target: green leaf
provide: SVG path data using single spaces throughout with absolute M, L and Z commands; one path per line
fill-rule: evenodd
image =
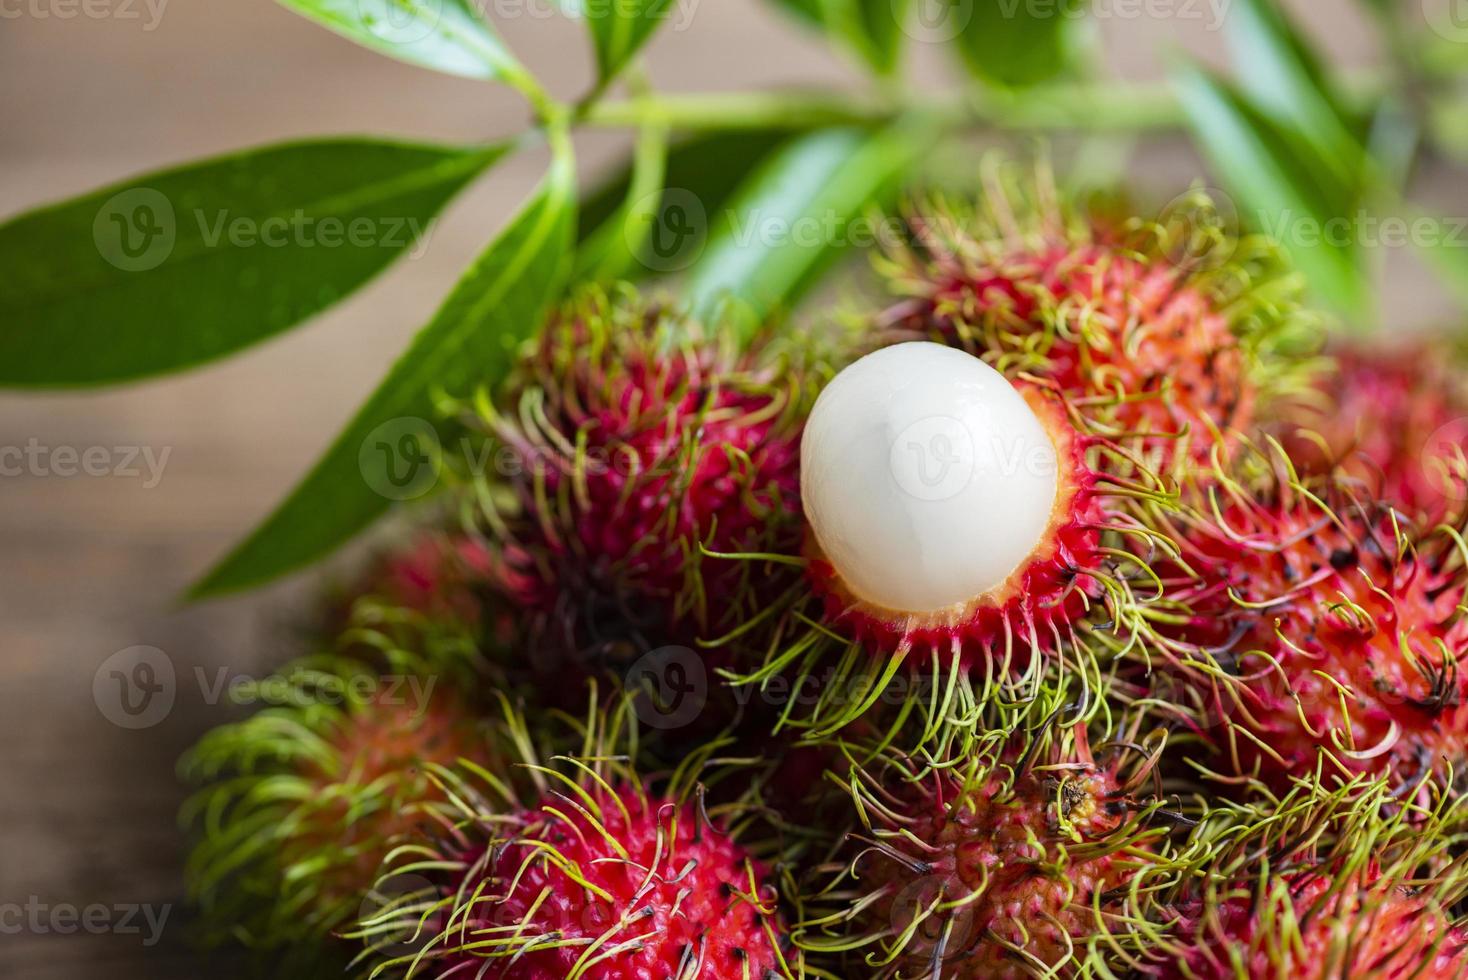
M 829 19 L 878 76 L 892 76 L 897 70 L 903 45 L 910 0 L 827 0 Z
M 458 148 L 363 139 L 338 139 L 271 146 L 148 175 L 17 217 L 0 228 L 0 384 L 33 387 L 114 383 L 193 366 L 244 348 L 300 323 L 360 287 L 428 233 L 433 218 L 457 191 L 506 153 L 508 146 Z
M 695 261 L 706 244 L 708 215 L 717 215 L 752 170 L 791 137 L 788 132 L 760 131 L 704 134 L 681 141 L 668 150 L 662 194 L 647 202 L 633 184 L 639 181 L 647 182 L 652 176 L 647 168 L 624 167 L 582 200 L 578 238 L 582 251 L 614 241 L 628 229 L 626 209 L 629 201 L 642 201 L 650 222 L 645 228 L 630 227 L 645 238 L 637 262 L 624 267 L 620 274 L 637 280 L 651 273 L 678 271 Z M 677 244 L 670 250 L 654 242 L 653 235 L 666 236 L 689 223 L 694 234 L 672 240 Z
M 560 5 L 569 15 L 585 20 L 591 35 L 596 55 L 600 82 L 604 83 L 615 77 L 675 9 L 673 0 L 560 0 Z
M 440 436 L 432 423 L 436 392 L 465 393 L 477 384 L 497 381 L 509 367 L 516 345 L 539 328 L 549 304 L 556 298 L 569 265 L 575 221 L 575 169 L 566 135 L 555 134 L 557 152 L 549 174 L 533 198 L 485 250 L 320 461 L 275 512 L 191 591 L 194 598 L 213 596 L 260 584 L 323 557 L 379 517 L 394 500 L 412 499 L 430 491 L 437 480 Z
M 493 30 L 476 12 L 468 0 L 278 0 L 282 5 L 363 46 L 405 62 L 451 74 L 489 80 L 504 80 L 524 76 L 524 71 Z
M 1229 187 L 1256 216 L 1255 224 L 1279 240 L 1305 275 L 1316 294 L 1343 312 L 1369 317 L 1369 296 L 1358 243 L 1347 228 L 1343 241 L 1338 229 L 1354 215 L 1350 205 L 1332 197 L 1319 173 L 1302 160 L 1299 145 L 1290 141 L 1277 127 L 1229 86 L 1198 68 L 1184 67 L 1174 80 L 1193 132 Z
M 870 244 L 879 230 L 864 220 L 872 205 L 886 202 L 933 140 L 929 128 L 913 123 L 898 123 L 877 132 L 851 128 L 820 130 L 792 141 L 767 160 L 733 199 L 713 226 L 707 250 L 692 271 L 684 296 L 696 311 L 708 315 L 726 296 L 737 300 L 758 316 L 795 301 L 842 251 L 854 244 Z
M 1316 161 L 1331 171 L 1336 183 L 1359 190 L 1365 184 L 1363 144 L 1320 62 L 1300 33 L 1272 0 L 1239 0 L 1227 22 L 1240 86 L 1255 106 L 1287 131 L 1291 130 L 1312 147 Z
M 573 278 L 577 280 L 610 280 L 633 276 L 643 258 L 645 245 L 661 209 L 668 157 L 667 130 L 660 126 L 649 126 L 642 131 L 637 145 L 631 179 L 622 206 L 578 246 Z
M 822 30 L 857 53 L 873 72 L 882 76 L 894 75 L 899 62 L 911 0 L 775 0 L 776 4 L 804 23 Z
M 973 0 L 953 5 L 953 27 L 957 28 L 956 47 L 970 73 L 980 80 L 1008 87 L 1024 87 L 1053 79 L 1065 71 L 1071 59 L 1071 34 L 1084 15 L 1087 0 Z

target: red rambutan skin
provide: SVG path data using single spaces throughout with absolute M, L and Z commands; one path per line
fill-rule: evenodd
M 945 902 L 960 902 L 979 892 L 982 896 L 925 921 L 894 966 L 905 977 L 928 976 L 945 930 L 941 975 L 946 980 L 1017 980 L 1034 975 L 1036 962 L 1059 967 L 1068 961 L 1075 946 L 1100 931 L 1093 903 L 1097 896 L 1125 886 L 1137 870 L 1137 856 L 1103 852 L 1087 856 L 1079 848 L 1100 843 L 1126 823 L 1130 803 L 1112 772 L 1089 765 L 1078 764 L 1022 774 L 1011 787 L 997 779 L 963 792 L 944 776 L 942 789 L 912 811 L 906 828 L 922 845 L 915 851 L 906 839 L 894 841 L 916 859 L 912 865 L 873 854 L 862 876 L 876 881 L 885 894 L 875 908 L 890 920 L 894 936 L 910 925 L 915 905 L 930 906 L 941 893 Z
M 1256 395 L 1246 352 L 1212 299 L 1189 281 L 1184 271 L 1159 257 L 1144 259 L 1111 243 L 1061 241 L 1042 248 L 984 249 L 972 254 L 939 253 L 926 273 L 920 297 L 894 311 L 898 324 L 975 353 L 1012 376 L 1020 372 L 1053 383 L 1087 418 L 1114 438 L 1139 438 L 1143 456 L 1164 467 L 1176 454 L 1175 447 L 1186 437 L 1187 455 L 1196 462 L 1207 461 L 1214 431 L 1241 432 L 1251 423 Z
M 1343 980 L 1350 977 L 1377 980 L 1419 980 L 1468 977 L 1468 932 L 1451 924 L 1442 909 L 1425 897 L 1380 878 L 1373 868 L 1340 882 L 1322 873 L 1291 873 L 1282 878 L 1288 894 L 1282 909 L 1271 900 L 1267 916 L 1256 911 L 1255 883 L 1246 882 L 1211 912 L 1210 919 L 1197 930 L 1197 943 L 1158 973 L 1167 980 L 1230 980 L 1240 976 L 1286 980 Z M 1230 960 L 1231 953 L 1239 957 L 1239 967 Z
M 1054 649 L 1066 626 L 1084 614 L 1101 587 L 1086 571 L 1101 567 L 1101 529 L 1107 522 L 1104 491 L 1099 487 L 1100 475 L 1088 464 L 1087 449 L 1096 443 L 1075 430 L 1057 399 L 1033 385 L 1020 385 L 1020 390 L 1051 436 L 1058 464 L 1057 492 L 1050 522 L 1034 552 L 1000 586 L 963 604 L 934 612 L 914 613 L 890 609 L 861 599 L 848 590 L 834 566 L 823 557 L 813 534 L 806 534 L 809 582 L 817 594 L 823 597 L 827 621 L 846 627 L 872 647 L 885 652 L 934 651 L 945 657 L 956 655 L 965 666 L 999 660 L 1012 649 L 1014 666 L 1023 666 L 1032 651 Z
M 486 974 L 514 980 L 564 980 L 580 963 L 584 980 L 665 980 L 676 975 L 759 980 L 789 975 L 770 937 L 783 935 L 774 915 L 775 895 L 762 868 L 738 844 L 701 819 L 697 808 L 625 789 L 616 793 L 592 790 L 596 803 L 561 798 L 515 817 L 487 851 L 471 857 L 467 878 L 454 886 L 463 901 L 448 939 L 464 948 L 432 953 L 438 976 L 473 976 L 488 964 Z M 519 942 L 505 939 L 505 926 L 519 926 Z M 560 857 L 549 861 L 548 849 Z
M 471 625 L 478 622 L 481 614 L 480 600 L 475 590 L 489 582 L 495 562 L 487 547 L 475 538 L 426 533 L 416 538 L 405 550 L 385 556 L 370 577 L 368 591 L 403 608 L 429 616 L 451 616 Z
M 799 430 L 787 412 L 791 394 L 771 372 L 755 367 L 753 359 L 703 337 L 692 324 L 675 344 L 657 330 L 660 314 L 650 310 L 638 324 L 611 323 L 596 331 L 574 314 L 549 328 L 525 369 L 525 389 L 537 391 L 536 421 L 500 416 L 493 432 L 515 455 L 518 473 L 510 479 L 523 515 L 511 530 L 504 584 L 514 602 L 546 621 L 544 632 L 575 632 L 588 618 L 614 621 L 605 631 L 594 623 L 570 644 L 595 643 L 600 635 L 631 632 L 658 638 L 650 643 L 688 642 L 707 631 L 730 627 L 730 596 L 750 595 L 769 574 L 748 582 L 749 562 L 701 557 L 699 547 L 726 554 L 794 547 L 799 541 Z M 700 586 L 694 589 L 689 570 L 697 569 Z
M 1208 733 L 1243 774 L 1257 774 L 1282 788 L 1292 777 L 1314 771 L 1322 750 L 1330 752 L 1326 776 L 1348 773 L 1389 774 L 1397 785 L 1410 784 L 1428 772 L 1442 773 L 1448 761 L 1461 768 L 1468 737 L 1468 675 L 1454 661 L 1468 643 L 1468 623 L 1457 609 L 1465 600 L 1464 579 L 1438 541 L 1407 548 L 1406 528 L 1381 506 L 1344 502 L 1332 512 L 1305 494 L 1291 493 L 1285 502 L 1232 501 L 1216 518 L 1196 522 L 1183 537 L 1184 557 L 1199 579 L 1166 584 L 1193 613 L 1180 634 L 1237 676 L 1214 683 Z
M 1373 496 L 1391 503 L 1404 512 L 1434 522 L 1460 510 L 1466 495 L 1461 475 L 1453 465 L 1468 439 L 1468 396 L 1452 368 L 1455 357 L 1440 343 L 1425 341 L 1382 349 L 1346 346 L 1333 352 L 1337 370 L 1321 379 L 1318 388 L 1323 399 L 1300 399 L 1284 408 L 1283 445 L 1301 472 L 1324 475 L 1336 469 L 1361 482 Z

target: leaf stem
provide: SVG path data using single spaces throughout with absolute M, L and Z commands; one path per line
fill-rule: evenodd
M 999 128 L 1025 131 L 1146 132 L 1183 128 L 1187 120 L 1169 83 L 1051 83 L 1011 94 L 985 89 L 957 99 L 949 97 L 851 95 L 838 92 L 810 90 L 653 95 L 582 105 L 576 123 L 597 128 L 639 127 L 652 123 L 683 131 L 730 131 L 760 129 L 800 129 L 839 125 L 880 125 L 904 116 L 923 115 L 951 128 Z M 1382 97 L 1389 81 L 1382 72 L 1369 72 L 1341 79 L 1346 95 L 1351 104 L 1372 105 Z

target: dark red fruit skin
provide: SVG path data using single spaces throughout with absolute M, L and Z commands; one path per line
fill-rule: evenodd
M 448 943 L 471 947 L 432 951 L 433 976 L 495 976 L 513 980 L 564 980 L 587 952 L 587 940 L 597 940 L 601 953 L 625 943 L 626 948 L 577 974 L 587 980 L 659 980 L 682 975 L 736 978 L 776 978 L 790 975 L 771 938 L 784 936 L 775 911 L 776 896 L 764 869 L 736 843 L 700 818 L 697 807 L 646 796 L 635 789 L 591 790 L 595 803 L 556 799 L 505 822 L 491 848 L 467 855 L 470 871 L 450 892 L 462 899 Z M 514 957 L 514 946 L 499 946 L 500 958 L 487 958 L 494 948 L 481 941 L 505 935 L 505 931 L 479 932 L 514 925 L 523 926 L 522 936 L 555 938 L 569 944 L 529 950 Z M 575 867 L 577 875 L 603 894 L 577 881 L 557 863 L 544 858 L 546 845 Z M 688 970 L 701 962 L 702 972 Z
M 1088 464 L 1087 449 L 1096 443 L 1075 430 L 1056 397 L 1033 385 L 1019 387 L 1051 436 L 1059 465 L 1057 498 L 1049 527 L 1033 554 L 997 588 L 963 607 L 920 616 L 883 608 L 857 598 L 845 586 L 835 568 L 823 557 L 813 535 L 807 534 L 808 579 L 815 592 L 823 597 L 826 620 L 849 629 L 869 646 L 886 653 L 918 651 L 924 664 L 929 650 L 945 658 L 956 655 L 965 666 L 1000 660 L 1012 649 L 1012 663 L 1022 668 L 1033 652 L 1054 649 L 1065 635 L 1068 624 L 1084 615 L 1099 594 L 1101 585 L 1085 572 L 1101 567 L 1101 529 L 1107 522 L 1105 491 L 1099 485 L 1102 477 Z
M 1232 980 L 1239 976 L 1296 980 L 1341 980 L 1360 977 L 1375 980 L 1432 980 L 1468 977 L 1468 931 L 1452 925 L 1441 908 L 1423 896 L 1381 878 L 1373 868 L 1340 882 L 1327 873 L 1297 872 L 1282 877 L 1289 894 L 1283 908 L 1272 905 L 1267 916 L 1256 913 L 1256 882 L 1242 882 L 1196 931 L 1196 942 L 1152 974 L 1166 980 Z M 1282 923 L 1290 919 L 1294 926 L 1287 934 Z M 1230 954 L 1239 957 L 1239 966 L 1230 960 Z
M 640 319 L 594 329 L 575 308 L 549 327 L 522 370 L 519 392 L 535 392 L 535 425 L 513 406 L 496 419 L 491 432 L 515 460 L 509 486 L 519 501 L 520 516 L 511 522 L 499 587 L 511 603 L 536 621 L 529 640 L 541 656 L 574 662 L 630 660 L 649 649 L 673 643 L 692 646 L 697 638 L 729 630 L 758 605 L 760 597 L 789 583 L 775 570 L 747 561 L 700 556 L 700 548 L 723 554 L 796 549 L 799 541 L 799 426 L 788 410 L 792 393 L 774 368 L 758 367 L 756 354 L 735 352 L 690 324 L 677 344 L 669 346 L 656 309 Z M 579 443 L 587 465 L 566 449 Z M 696 568 L 701 586 L 695 588 L 689 570 Z
M 1328 779 L 1352 773 L 1388 774 L 1396 785 L 1410 785 L 1428 773 L 1443 773 L 1450 761 L 1460 770 L 1468 743 L 1468 673 L 1458 669 L 1453 658 L 1468 645 L 1468 623 L 1457 608 L 1466 600 L 1464 575 L 1453 567 L 1449 540 L 1425 540 L 1413 548 L 1411 525 L 1389 508 L 1338 495 L 1334 510 L 1301 493 L 1274 494 L 1274 500 L 1235 499 L 1220 507 L 1219 515 L 1194 522 L 1182 537 L 1183 555 L 1198 577 L 1163 582 L 1191 610 L 1192 618 L 1177 631 L 1181 639 L 1201 649 L 1233 677 L 1211 680 L 1201 674 L 1179 676 L 1206 691 L 1205 732 L 1221 752 L 1227 768 L 1284 788 L 1292 777 L 1314 772 L 1323 750 L 1330 753 L 1323 770 Z
M 1285 449 L 1302 473 L 1322 475 L 1337 470 L 1362 483 L 1369 495 L 1393 503 L 1404 513 L 1433 523 L 1460 512 L 1468 494 L 1453 462 L 1468 443 L 1468 395 L 1454 366 L 1457 357 L 1446 345 L 1430 339 L 1382 348 L 1344 345 L 1333 352 L 1336 370 L 1321 378 L 1315 397 L 1299 398 L 1283 407 L 1281 433 Z
M 920 295 L 888 312 L 894 325 L 976 353 L 1012 377 L 1023 373 L 1052 384 L 1113 438 L 1136 439 L 1159 469 L 1166 469 L 1184 441 L 1193 462 L 1207 462 L 1214 428 L 1226 433 L 1245 431 L 1252 421 L 1258 392 L 1249 375 L 1249 356 L 1212 298 L 1191 283 L 1183 270 L 1158 257 L 1143 258 L 1115 243 L 1058 241 L 1047 245 L 961 254 L 939 252 L 917 282 L 909 276 L 902 284 Z
M 864 879 L 880 887 L 883 897 L 873 906 L 877 926 L 890 922 L 894 936 L 911 924 L 913 905 L 930 905 L 939 894 L 954 902 L 982 890 L 983 896 L 922 925 L 895 966 L 904 977 L 928 976 L 944 930 L 951 929 L 943 952 L 941 976 L 948 980 L 1020 980 L 1034 975 L 1034 960 L 1026 960 L 1004 945 L 1017 947 L 1047 966 L 1065 965 L 1074 946 L 1101 932 L 1092 903 L 1097 897 L 1125 887 L 1142 863 L 1137 856 L 1112 853 L 1058 860 L 1063 851 L 1103 842 L 1127 821 L 1129 801 L 1111 772 L 1088 764 L 1020 775 L 1011 789 L 997 778 L 965 792 L 946 777 L 937 777 L 941 785 L 919 803 L 905 810 L 906 828 L 922 843 L 919 851 L 897 839 L 896 846 L 909 851 L 916 864 L 910 865 L 873 853 L 858 868 Z

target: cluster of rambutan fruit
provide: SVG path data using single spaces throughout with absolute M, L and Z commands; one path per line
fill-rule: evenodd
M 695 320 L 619 287 L 579 291 L 528 344 L 511 379 L 463 395 L 433 526 L 379 561 L 336 613 L 322 652 L 284 668 L 275 704 L 207 735 L 182 764 L 200 790 L 187 807 L 193 885 L 212 935 L 251 945 L 301 975 L 536 980 L 724 980 L 1007 977 L 1384 978 L 1468 977 L 1465 675 L 1456 666 L 1468 638 L 1468 549 L 1458 531 L 1465 405 L 1443 349 L 1319 356 L 1317 323 L 1297 302 L 1300 283 L 1268 241 L 1220 230 L 1201 197 L 1151 222 L 1061 203 L 1048 181 L 993 168 L 977 205 L 930 202 L 907 212 L 908 240 L 876 261 L 889 297 L 878 313 L 748 331 Z

